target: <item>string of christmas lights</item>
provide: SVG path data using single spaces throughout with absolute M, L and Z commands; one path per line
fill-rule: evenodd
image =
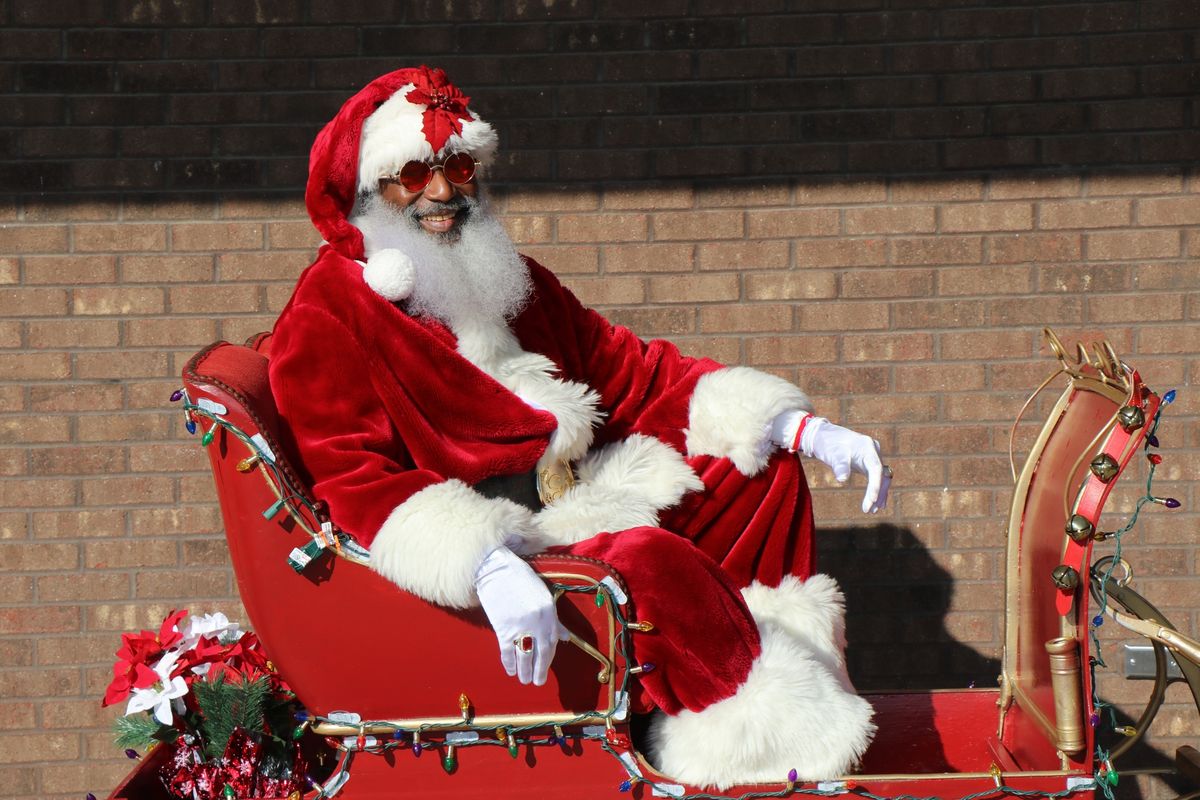
M 612 727 L 613 718 L 622 719 L 625 712 L 619 705 L 611 711 L 584 713 L 568 721 L 493 728 L 471 725 L 465 701 L 463 725 L 458 725 L 444 737 L 443 769 L 449 773 L 458 769 L 457 749 L 478 746 L 504 746 L 515 759 L 523 746 L 567 746 L 569 740 L 564 728 L 603 718 L 605 725 L 585 726 L 572 736 L 580 741 L 596 741 L 603 751 L 615 758 L 627 777 L 615 787 L 625 793 L 642 783 L 657 794 L 684 800 L 755 800 L 803 795 L 828 797 L 851 793 L 869 800 L 944 800 L 911 795 L 883 796 L 871 793 L 851 781 L 836 781 L 834 788 L 808 788 L 797 786 L 796 770 L 792 770 L 780 790 L 747 792 L 736 796 L 701 792 L 681 794 L 678 785 L 657 783 L 642 776 L 631 758 L 627 758 L 613 744 L 623 738 Z M 312 537 L 316 555 L 331 545 L 340 552 L 343 545 L 353 546 L 353 539 L 338 531 L 331 542 L 324 537 L 331 532 L 327 522 L 322 525 L 317 507 L 291 482 L 275 462 L 274 454 L 215 410 L 191 401 L 183 388 L 171 394 L 172 402 L 183 401 L 186 430 L 195 436 L 198 429 L 195 417 L 207 418 L 212 424 L 201 436 L 201 446 L 209 446 L 220 426 L 248 447 L 253 456 L 245 462 L 268 471 L 279 500 L 262 514 L 267 520 L 283 509 Z M 330 740 L 343 755 L 333 773 L 322 784 L 310 780 L 314 800 L 333 797 L 349 779 L 351 765 L 356 752 L 380 754 L 407 747 L 416 758 L 437 745 L 421 738 L 440 728 L 429 724 L 408 730 L 387 721 L 354 722 L 360 730 L 351 747 L 345 740 Z M 1116 540 L 1115 554 L 1101 584 L 1099 608 L 1089 627 L 1094 653 L 1090 663 L 1094 709 L 1108 709 L 1116 727 L 1112 707 L 1096 696 L 1094 667 L 1105 666 L 1096 630 L 1102 624 L 1107 602 L 1105 583 L 1120 562 L 1122 537 L 1134 527 L 1145 503 L 1156 503 L 1172 509 L 1180 507 L 1178 499 L 1154 497 L 1151 490 L 1155 469 L 1162 461 L 1161 455 L 1147 452 L 1150 465 L 1145 494 L 1139 499 L 1126 526 L 1107 535 Z M 1106 750 L 1096 743 L 1097 768 L 1093 784 L 1081 783 L 1057 792 L 1018 789 L 1001 784 L 956 799 L 973 800 L 1003 795 L 1054 800 L 1099 786 L 1108 800 L 1114 800 L 1113 788 L 1118 778 Z M 555 592 L 595 592 L 598 608 L 607 602 L 618 624 L 617 644 L 626 663 L 632 665 L 629 648 L 629 631 L 646 630 L 623 616 L 620 605 L 604 585 L 574 586 L 551 584 Z M 1167 392 L 1146 436 L 1146 449 L 1159 446 L 1156 433 L 1164 408 L 1175 400 L 1175 390 Z M 298 713 L 297 735 L 314 722 L 345 724 L 345 720 Z M 655 665 L 646 663 L 624 670 L 620 691 L 627 697 L 630 675 L 653 670 Z M 392 728 L 390 740 L 364 734 L 367 729 Z M 552 734 L 535 737 L 522 735 L 552 727 Z M 1094 728 L 1099 722 L 1098 713 L 1090 721 Z
M 1120 528 L 1104 535 L 1104 540 L 1113 539 L 1115 545 L 1113 555 L 1099 582 L 1097 609 L 1089 622 L 1089 634 L 1092 644 L 1089 665 L 1093 711 L 1088 723 L 1095 729 L 1100 725 L 1102 712 L 1107 712 L 1110 727 L 1118 730 L 1115 707 L 1099 698 L 1097 690 L 1096 667 L 1109 667 L 1103 658 L 1102 648 L 1097 631 L 1104 624 L 1108 601 L 1107 583 L 1122 562 L 1123 537 L 1133 529 L 1143 508 L 1149 503 L 1161 505 L 1169 509 L 1178 509 L 1182 504 L 1173 497 L 1157 497 L 1152 490 L 1156 468 L 1162 463 L 1162 455 L 1149 451 L 1160 446 L 1156 433 L 1164 411 L 1176 399 L 1176 391 L 1172 389 L 1163 395 L 1162 401 L 1151 422 L 1143 445 L 1149 465 L 1144 494 L 1138 499 L 1128 521 Z M 1115 800 L 1114 788 L 1119 783 L 1119 774 L 1112 764 L 1110 752 L 1097 740 L 1095 744 L 1097 769 L 1095 774 L 1096 784 L 1108 800 Z

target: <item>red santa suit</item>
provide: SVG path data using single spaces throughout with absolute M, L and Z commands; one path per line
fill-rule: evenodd
M 654 620 L 657 635 L 634 639 L 635 657 L 657 668 L 639 677 L 646 699 L 663 712 L 651 734 L 659 767 L 685 781 L 718 785 L 747 780 L 782 780 L 792 766 L 805 778 L 829 778 L 849 768 L 871 738 L 870 707 L 848 688 L 842 658 L 841 596 L 831 579 L 812 577 L 812 524 L 807 487 L 797 458 L 770 443 L 770 424 L 781 412 L 810 406 L 802 391 L 771 375 L 682 356 L 670 342 L 646 342 L 583 306 L 548 270 L 529 259 L 531 299 L 511 322 L 455 326 L 408 312 L 403 298 L 411 284 L 403 252 L 365 253 L 362 234 L 348 221 L 357 194 L 407 162 L 465 150 L 485 164 L 495 148 L 495 135 L 440 72 L 422 68 L 385 74 L 353 97 L 317 138 L 312 154 L 306 205 L 326 242 L 277 322 L 272 344 L 271 385 L 300 462 L 336 524 L 371 551 L 371 566 L 403 588 L 436 603 L 458 607 L 474 605 L 474 570 L 499 545 L 526 554 L 552 548 L 606 560 L 624 577 L 640 617 Z M 498 477 L 532 474 L 568 462 L 579 480 L 545 508 L 533 509 L 482 490 Z

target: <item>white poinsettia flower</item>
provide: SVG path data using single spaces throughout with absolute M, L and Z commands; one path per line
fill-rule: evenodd
M 202 637 L 210 637 L 215 638 L 224 643 L 237 641 L 243 634 L 237 623 L 232 622 L 222 613 L 218 612 L 214 614 L 194 615 L 190 617 L 184 634 L 184 640 L 187 647 L 193 646 Z
M 133 690 L 125 712 L 125 716 L 144 711 L 153 711 L 154 718 L 164 725 L 171 725 L 173 721 L 173 707 L 188 691 L 187 683 L 181 676 L 169 677 L 180 655 L 176 649 L 164 654 L 153 669 L 159 680 L 148 688 Z

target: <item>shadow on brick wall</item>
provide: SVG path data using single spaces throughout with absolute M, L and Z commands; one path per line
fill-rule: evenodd
M 15 0 L 0 7 L 0 82 L 7 112 L 0 128 L 0 187 L 9 192 L 59 193 L 225 191 L 229 192 L 298 191 L 303 185 L 308 147 L 318 128 L 358 86 L 387 70 L 423 62 L 443 66 L 501 132 L 503 152 L 493 174 L 498 183 L 525 188 L 564 182 L 611 182 L 996 171 L 1075 170 L 1100 166 L 1168 170 L 1200 158 L 1200 132 L 1196 131 L 1200 6 L 1190 0 L 1125 0 L 1080 5 L 1053 0 L 954 7 L 931 0 L 767 0 L 750 4 L 732 0 L 636 2 L 485 0 L 439 2 L 279 0 L 172 3 L 143 0 L 89 0 L 71 5 Z

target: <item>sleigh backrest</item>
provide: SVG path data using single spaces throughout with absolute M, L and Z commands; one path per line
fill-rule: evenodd
M 1008 524 L 1005 651 L 1003 662 L 1000 729 L 1001 761 L 1010 758 L 1017 766 L 1043 762 L 1057 751 L 1074 763 L 1086 762 L 1092 745 L 1090 683 L 1088 669 L 1088 602 L 1087 575 L 1093 538 L 1103 506 L 1112 487 L 1143 440 L 1160 400 L 1142 385 L 1137 374 L 1118 362 L 1105 342 L 1091 359 L 1081 347 L 1075 360 L 1067 358 L 1056 338 L 1047 330 L 1067 384 L 1040 431 L 1016 483 Z M 1128 429 L 1121 420 L 1144 421 Z M 1111 460 L 1092 463 L 1106 453 Z
M 565 556 L 537 558 L 535 568 L 554 585 L 570 586 L 559 601 L 559 616 L 582 644 L 561 645 L 545 687 L 522 686 L 505 674 L 496 653 L 496 640 L 481 611 L 455 611 L 435 606 L 403 591 L 355 559 L 348 543 L 338 544 L 345 559 L 321 551 L 305 568 L 303 549 L 319 539 L 325 511 L 314 502 L 278 414 L 268 381 L 269 335 L 260 335 L 241 345 L 218 342 L 193 357 L 183 372 L 190 413 L 201 437 L 217 426 L 207 446 L 238 586 L 249 620 L 281 674 L 311 712 L 324 716 L 341 709 L 356 712 L 361 718 L 448 726 L 464 718 L 459 698 L 466 695 L 477 720 L 494 720 L 496 726 L 534 719 L 586 722 L 629 703 L 623 692 L 628 667 L 617 641 L 624 631 L 611 602 L 593 603 L 599 582 L 615 588 L 608 597 L 625 597 L 620 578 L 600 563 Z

